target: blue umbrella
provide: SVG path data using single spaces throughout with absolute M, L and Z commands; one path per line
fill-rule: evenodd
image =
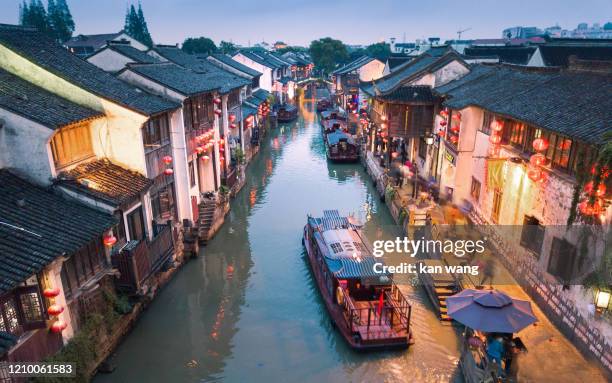
M 510 333 L 515 333 L 537 321 L 537 319 L 532 310 L 530 302 L 513 298 L 502 292 L 495 290 L 480 290 L 466 289 L 446 299 L 448 315 L 456 321 L 476 330 L 487 332 Z

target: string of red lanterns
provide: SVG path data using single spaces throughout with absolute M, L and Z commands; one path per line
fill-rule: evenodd
M 547 162 L 546 156 L 542 153 L 547 150 L 549 145 L 548 141 L 544 138 L 540 137 L 533 140 L 532 145 L 533 149 L 537 152 L 530 157 L 530 163 L 527 175 L 534 182 L 542 181 L 544 174 L 541 167 L 545 165 Z

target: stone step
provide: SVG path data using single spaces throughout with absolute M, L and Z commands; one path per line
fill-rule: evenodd
M 436 294 L 438 297 L 445 296 L 449 296 L 454 294 L 454 290 L 447 288 L 434 288 L 434 290 Z

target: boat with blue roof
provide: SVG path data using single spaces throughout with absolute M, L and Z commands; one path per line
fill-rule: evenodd
M 411 315 L 411 306 L 398 287 L 393 281 L 393 275 L 381 271 L 382 259 L 372 256 L 372 246 L 361 231 L 361 227 L 348 217 L 341 216 L 337 210 L 326 210 L 320 218 L 308 216 L 307 223 L 304 228 L 303 241 L 314 278 L 333 323 L 346 341 L 355 350 L 373 350 L 407 348 L 413 341 L 410 325 Z
M 336 129 L 331 132 L 326 134 L 325 133 L 326 151 L 326 155 L 329 160 L 333 162 L 356 162 L 359 158 L 359 147 L 356 141 L 351 134 L 341 129 Z

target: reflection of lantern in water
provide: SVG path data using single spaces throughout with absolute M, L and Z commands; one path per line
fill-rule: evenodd
M 534 166 L 543 166 L 546 162 L 546 158 L 543 154 L 539 153 L 531 156 L 530 160 L 530 164 Z
M 249 197 L 249 202 L 251 207 L 253 207 L 255 205 L 256 201 L 256 189 L 254 188 L 250 190 Z

